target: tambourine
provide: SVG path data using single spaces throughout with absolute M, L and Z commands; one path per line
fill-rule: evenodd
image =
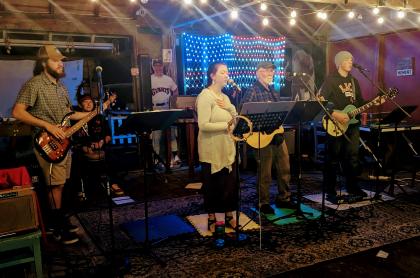
M 242 141 L 246 141 L 248 137 L 252 134 L 253 130 L 253 125 L 251 121 L 246 117 L 241 115 L 237 115 L 228 123 L 229 129 L 228 127 L 228 132 L 230 136 L 235 142 Z M 238 124 L 240 120 L 241 120 L 245 121 L 249 129 L 249 132 L 242 134 L 242 137 L 238 137 L 233 134 L 233 130 L 236 128 L 230 128 L 234 123 Z

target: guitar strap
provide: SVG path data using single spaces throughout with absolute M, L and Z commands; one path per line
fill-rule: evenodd
M 352 95 L 353 95 L 351 99 L 351 102 L 354 104 L 356 100 L 356 95 L 355 84 L 353 76 L 351 79 L 352 87 Z

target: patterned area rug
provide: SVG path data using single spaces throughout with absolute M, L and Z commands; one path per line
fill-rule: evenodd
M 420 235 L 420 200 L 419 195 L 409 197 L 384 203 L 379 203 L 343 211 L 332 211 L 334 215 L 325 217 L 323 221 L 319 219 L 279 226 L 274 225 L 263 219 L 262 226 L 262 238 L 258 232 L 247 232 L 248 240 L 237 246 L 234 240 L 221 249 L 215 249 L 212 238 L 203 238 L 197 232 L 167 239 L 153 246 L 152 251 L 167 264 L 161 267 L 151 256 L 134 252 L 129 255 L 130 266 L 129 274 L 135 277 L 145 276 L 150 277 L 262 277 L 274 275 L 310 265 L 393 243 Z M 182 217 L 202 213 L 202 196 L 196 195 L 151 202 L 149 208 L 151 217 L 158 215 L 175 214 Z M 93 238 L 98 247 L 110 252 L 110 237 L 107 210 L 86 212 L 78 215 L 81 222 Z M 144 212 L 142 203 L 114 208 L 116 249 L 128 251 L 139 246 L 119 229 L 119 224 L 143 218 Z M 258 218 L 252 210 L 255 200 L 255 188 L 251 186 L 244 186 L 242 192 L 242 211 L 257 222 Z M 305 180 L 306 184 L 319 180 L 315 178 Z M 318 204 L 305 202 L 306 204 L 319 209 Z

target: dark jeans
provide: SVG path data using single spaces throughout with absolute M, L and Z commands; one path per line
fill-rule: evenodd
M 339 171 L 340 163 L 345 177 L 346 177 L 346 188 L 348 190 L 357 186 L 357 182 L 356 178 L 361 172 L 359 157 L 359 139 L 360 137 L 358 125 L 350 125 L 345 134 L 347 135 L 351 142 L 350 144 L 344 136 L 336 137 L 328 136 L 327 141 L 328 139 L 327 145 L 325 163 L 323 175 L 324 177 L 324 185 L 327 193 L 331 194 L 335 194 L 336 181 L 337 177 L 337 172 Z
M 278 145 L 274 144 L 269 144 L 267 147 L 260 149 L 261 172 L 260 199 L 261 204 L 270 204 L 270 186 L 272 183 L 272 166 L 274 165 L 276 171 L 276 175 L 278 195 L 276 196 L 276 200 L 281 201 L 290 201 L 290 192 L 289 185 L 291 177 L 290 170 L 289 153 L 285 141 L 284 141 Z M 254 153 L 258 162 L 258 150 L 255 150 Z
M 232 170 L 231 172 L 226 168 L 224 168 L 218 172 L 211 174 L 211 164 L 202 162 L 201 165 L 202 183 L 203 181 L 202 191 L 204 199 L 204 207 L 207 213 L 212 213 L 221 212 L 219 213 L 234 211 L 236 210 L 238 204 L 236 180 L 236 169 L 235 162 L 232 166 Z

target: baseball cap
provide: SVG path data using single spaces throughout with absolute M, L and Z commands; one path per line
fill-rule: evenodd
M 158 64 L 163 65 L 163 63 L 161 59 L 156 59 L 154 60 L 153 61 L 153 66 Z
M 65 58 L 66 58 L 57 48 L 57 47 L 51 44 L 49 44 L 41 47 L 38 51 L 38 58 L 48 58 L 54 60 L 61 60 Z
M 272 62 L 266 61 L 261 61 L 263 62 L 259 62 L 257 66 L 257 70 L 261 68 L 268 69 L 270 68 L 275 69 L 276 67 Z

